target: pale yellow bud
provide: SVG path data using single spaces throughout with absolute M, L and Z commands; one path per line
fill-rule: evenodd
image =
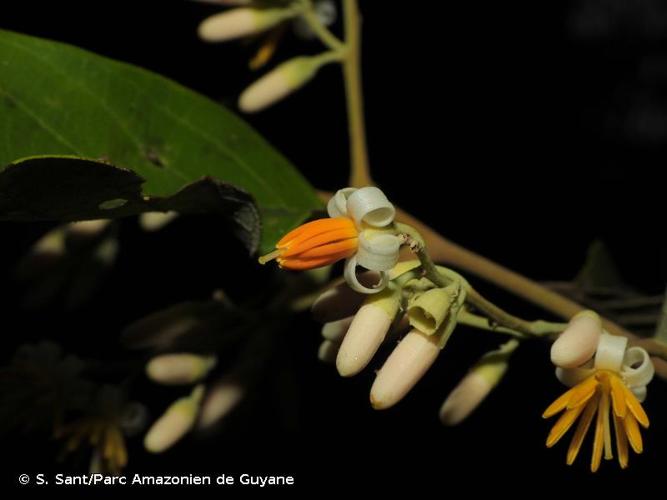
M 321 330 L 321 334 L 324 339 L 329 340 L 335 343 L 340 344 L 343 340 L 349 328 L 353 321 L 354 315 L 340 320 L 329 322 L 324 324 Z
M 422 377 L 434 362 L 440 350 L 438 336 L 434 335 L 430 336 L 416 330 L 411 330 L 403 339 L 393 351 L 379 371 L 371 389 L 370 398 L 373 409 L 385 409 L 391 407 L 402 399 Z
M 592 358 L 596 351 L 602 330 L 602 324 L 598 315 L 592 311 L 583 311 L 572 318 L 569 325 L 552 345 L 551 352 L 551 360 L 557 366 L 564 368 L 575 368 L 580 366 Z
M 161 384 L 170 385 L 177 385 L 190 384 L 198 381 L 205 377 L 208 373 L 216 364 L 216 358 L 213 356 L 204 356 L 186 353 L 176 353 L 157 356 L 150 360 L 146 367 L 147 374 L 150 379 Z
M 318 351 L 318 359 L 324 363 L 331 364 L 335 363 L 336 359 L 340 346 L 340 344 L 326 339 L 320 344 Z
M 307 83 L 316 73 L 323 63 L 321 58 L 315 57 L 296 57 L 280 65 L 249 86 L 241 95 L 239 99 L 239 106 L 242 111 L 250 113 L 259 111 L 281 100 Z
M 197 427 L 201 429 L 205 429 L 210 427 L 218 422 L 231 412 L 238 405 L 245 395 L 245 390 L 241 385 L 233 381 L 225 381 L 219 383 L 209 391 L 203 403 Z
M 467 418 L 499 383 L 505 374 L 509 366 L 509 358 L 518 345 L 517 340 L 511 340 L 499 349 L 485 354 L 469 371 L 449 395 L 441 407 L 439 413 L 440 419 L 444 425 L 452 426 L 457 425 Z
M 204 385 L 198 385 L 189 396 L 176 400 L 155 423 L 151 426 L 144 439 L 144 446 L 146 450 L 152 453 L 160 453 L 165 451 L 172 446 L 191 430 L 194 425 L 199 411 L 199 407 L 204 394 Z
M 67 225 L 67 231 L 72 236 L 86 238 L 90 238 L 96 236 L 106 229 L 111 222 L 109 219 L 99 219 L 95 220 L 90 220 L 71 223 Z
M 150 212 L 142 213 L 139 218 L 139 224 L 144 231 L 153 232 L 160 230 L 179 216 L 178 212 L 172 211 L 166 212 Z
M 340 347 L 336 360 L 336 366 L 340 375 L 346 377 L 355 375 L 365 368 L 375 354 L 385 338 L 399 309 L 400 303 L 399 289 L 390 284 L 382 292 L 368 297 L 353 319 Z
M 46 255 L 54 257 L 58 257 L 65 254 L 65 230 L 61 227 L 59 227 L 49 232 L 38 240 L 33 246 L 31 250 L 32 254 L 37 255 Z
M 242 7 L 229 10 L 209 17 L 200 24 L 198 30 L 199 37 L 208 42 L 221 42 L 256 34 L 266 30 L 289 18 L 293 17 L 298 13 L 294 10 L 281 8 L 259 9 L 247 7 Z

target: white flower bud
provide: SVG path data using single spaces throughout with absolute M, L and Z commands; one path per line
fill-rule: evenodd
M 564 330 L 553 344 L 551 348 L 551 361 L 557 366 L 564 368 L 574 368 L 582 365 L 592 358 L 596 351 L 602 330 L 602 324 L 598 315 L 592 311 L 584 311 L 574 316 L 570 322 L 569 326 Z
M 208 42 L 221 42 L 256 34 L 266 30 L 286 19 L 293 17 L 297 11 L 279 8 L 267 9 L 260 9 L 241 7 L 210 16 L 201 23 L 198 30 L 199 37 Z
M 190 384 L 198 381 L 205 377 L 208 373 L 216 364 L 216 360 L 215 356 L 203 356 L 186 353 L 176 353 L 157 356 L 150 360 L 146 367 L 146 371 L 149 378 L 155 382 L 167 385 L 179 385 Z
M 400 304 L 400 295 L 398 289 L 390 285 L 381 292 L 368 297 L 353 319 L 340 347 L 336 360 L 336 366 L 340 375 L 346 377 L 355 375 L 365 368 L 380 347 L 398 312 Z
M 174 402 L 156 422 L 151 426 L 144 439 L 144 446 L 146 450 L 152 453 L 160 453 L 165 451 L 172 446 L 191 430 L 194 424 L 198 414 L 200 404 L 204 394 L 204 389 L 203 385 L 199 385 L 192 391 L 191 395 L 180 399 Z
M 444 425 L 452 426 L 457 425 L 467 418 L 482 402 L 496 385 L 501 381 L 509 366 L 509 358 L 519 344 L 516 340 L 511 340 L 499 349 L 487 353 L 475 364 L 448 396 L 441 407 L 439 414 L 440 419 Z
M 203 403 L 197 427 L 200 429 L 205 429 L 210 427 L 218 422 L 230 413 L 240 402 L 244 398 L 245 391 L 243 387 L 237 383 L 232 381 L 223 381 L 214 386 L 208 393 Z
M 281 100 L 307 83 L 316 73 L 323 63 L 321 58 L 315 57 L 302 57 L 294 58 L 280 65 L 259 79 L 247 88 L 241 95 L 239 99 L 239 106 L 242 111 L 249 113 L 257 112 Z
M 370 398 L 373 409 L 387 409 L 401 400 L 423 376 L 433 363 L 440 351 L 438 335 L 430 336 L 416 330 L 411 330 L 393 351 L 379 371 L 371 389 Z

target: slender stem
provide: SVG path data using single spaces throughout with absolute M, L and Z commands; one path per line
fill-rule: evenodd
M 658 324 L 654 337 L 655 339 L 664 343 L 667 343 L 667 291 L 666 291 L 662 307 L 661 314 Z
M 362 88 L 361 79 L 361 22 L 358 8 L 357 0 L 343 0 L 345 37 L 347 49 L 347 53 L 343 65 L 343 71 L 347 101 L 348 124 L 350 145 L 351 167 L 349 185 L 359 187 L 373 184 L 370 174 L 367 151 Z
M 562 332 L 566 326 L 565 324 L 542 321 L 528 321 L 517 317 L 508 313 L 488 300 L 468 285 L 466 301 L 499 325 L 513 331 L 519 332 L 524 336 L 542 336 Z M 411 249 L 415 253 L 419 260 L 426 277 L 438 286 L 446 286 L 452 282 L 453 278 L 438 268 L 429 255 L 423 238 L 419 232 L 407 224 L 396 223 L 397 230 L 406 235 Z
M 302 13 L 303 18 L 313 32 L 322 42 L 324 44 L 333 51 L 340 52 L 345 50 L 345 44 L 328 29 L 320 20 L 315 11 L 312 0 L 304 0 L 304 9 Z

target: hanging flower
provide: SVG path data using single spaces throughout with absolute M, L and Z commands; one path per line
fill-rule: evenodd
M 623 468 L 627 468 L 629 456 L 629 445 L 638 454 L 644 450 L 639 426 L 648 428 L 649 420 L 640 402 L 646 398 L 646 387 L 653 377 L 654 368 L 647 352 L 639 347 L 627 348 L 627 338 L 611 335 L 603 331 L 598 318 L 598 344 L 593 358 L 580 367 L 570 368 L 557 367 L 556 374 L 560 381 L 572 388 L 556 400 L 545 411 L 542 417 L 547 418 L 563 412 L 549 434 L 546 445 L 553 447 L 572 426 L 579 420 L 567 453 L 567 465 L 572 464 L 576 458 L 588 430 L 595 419 L 593 449 L 591 467 L 592 472 L 598 471 L 603 454 L 606 460 L 613 459 L 612 438 L 612 420 L 619 464 Z M 581 321 L 573 321 L 568 329 L 582 329 Z M 563 336 L 568 334 L 567 329 Z
M 382 191 L 375 187 L 358 188 L 347 188 L 339 190 L 330 200 L 327 207 L 329 218 L 316 220 L 305 224 L 295 229 L 283 237 L 276 245 L 276 250 L 260 258 L 259 262 L 263 264 L 275 259 L 281 268 L 296 270 L 312 269 L 332 264 L 342 259 L 346 259 L 345 278 L 350 287 L 356 291 L 367 294 L 380 292 L 388 283 L 388 271 L 394 267 L 398 260 L 400 241 L 393 228 L 395 210 Z M 380 273 L 380 282 L 371 288 L 362 285 L 357 276 L 357 266 Z

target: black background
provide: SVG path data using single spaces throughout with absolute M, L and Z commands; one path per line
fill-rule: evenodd
M 626 281 L 646 293 L 661 293 L 667 278 L 667 253 L 664 241 L 664 152 L 667 141 L 667 106 L 663 97 L 667 75 L 667 15 L 659 2 L 579 1 L 563 2 L 457 2 L 435 11 L 434 2 L 364 2 L 364 68 L 370 155 L 374 176 L 390 198 L 451 238 L 537 280 L 570 280 L 576 273 L 593 238 L 606 241 Z M 646 451 L 623 472 L 608 462 L 596 476 L 589 474 L 587 448 L 573 468 L 564 465 L 565 446 L 546 451 L 543 444 L 550 425 L 540 418 L 541 411 L 562 391 L 548 362 L 548 346 L 531 344 L 518 352 L 504 382 L 466 423 L 455 429 L 442 428 L 437 419 L 438 406 L 473 360 L 497 343 L 486 335 L 461 329 L 424 380 L 398 407 L 375 413 L 367 403 L 372 369 L 352 380 L 339 379 L 333 368 L 317 363 L 318 328 L 305 316 L 279 342 L 281 365 L 267 369 L 266 381 L 228 421 L 221 436 L 183 442 L 162 457 L 147 457 L 134 441 L 128 472 L 257 473 L 294 473 L 301 488 L 322 492 L 337 487 L 350 494 L 411 486 L 415 494 L 451 496 L 455 485 L 466 487 L 455 495 L 473 495 L 494 487 L 507 494 L 567 490 L 615 491 L 655 486 L 665 460 L 665 383 L 652 383 L 646 407 L 654 425 L 645 434 Z M 185 218 L 158 235 L 143 235 L 131 221 L 123 227 L 120 259 L 94 304 L 73 315 L 55 307 L 33 315 L 18 308 L 20 293 L 10 274 L 18 258 L 49 225 L 0 224 L 0 293 L 3 298 L 4 360 L 18 343 L 50 336 L 74 351 L 103 358 L 124 359 L 115 337 L 126 323 L 173 302 L 206 297 L 215 286 L 237 287 L 241 296 L 262 285 L 262 275 L 225 234 L 212 233 L 205 220 Z M 255 77 L 245 69 L 253 48 L 237 43 L 207 46 L 196 38 L 196 25 L 216 7 L 176 0 L 159 2 L 11 2 L 0 8 L 0 28 L 64 41 L 156 71 L 233 107 L 236 94 Z M 249 121 L 318 187 L 333 190 L 345 184 L 348 159 L 343 94 L 338 68 L 328 67 L 303 91 Z M 1 474 L 3 484 L 15 485 L 18 473 L 65 469 L 52 463 L 57 446 L 34 436 L 11 438 L 3 454 L 12 461 Z M 160 402 L 150 407 L 155 415 L 174 396 L 147 383 L 137 384 L 135 398 Z M 477 281 L 484 293 L 523 315 L 537 317 L 543 313 Z M 278 59 L 318 51 L 317 43 L 289 40 L 280 48 Z M 242 285 L 229 276 L 245 277 Z

